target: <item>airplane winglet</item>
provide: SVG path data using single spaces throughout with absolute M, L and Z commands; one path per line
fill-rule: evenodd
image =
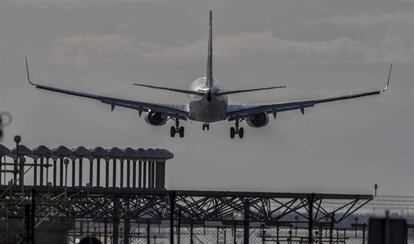
M 26 69 L 27 79 L 29 84 L 35 86 L 37 86 L 37 84 L 33 83 L 30 78 L 30 74 L 29 69 L 28 61 L 27 57 L 25 57 Z
M 386 91 L 387 90 L 388 90 L 390 82 L 391 75 L 392 69 L 392 64 L 390 64 L 389 72 L 388 77 L 387 83 L 385 87 L 381 90 L 381 93 Z

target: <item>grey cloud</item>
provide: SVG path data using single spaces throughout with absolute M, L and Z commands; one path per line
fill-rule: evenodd
M 375 25 L 386 24 L 410 23 L 414 23 L 414 11 L 403 11 L 379 13 L 362 13 L 357 15 L 335 16 L 328 17 L 314 22 L 319 23 L 327 23 L 334 24 L 340 26 L 350 26 L 356 28 L 367 28 L 371 27 Z
M 223 35 L 216 37 L 214 41 L 215 50 L 215 57 L 220 58 L 238 58 L 259 53 L 276 52 L 289 53 L 302 56 L 319 56 L 330 57 L 356 54 L 357 44 L 352 40 L 346 37 L 328 41 L 317 41 L 313 42 L 301 41 L 295 41 L 283 39 L 276 37 L 269 31 L 262 32 L 244 33 L 237 35 Z M 194 56 L 201 53 L 205 55 L 206 49 L 206 41 L 199 41 L 186 45 L 167 47 L 163 49 L 150 52 L 145 54 L 145 57 L 151 59 L 157 59 L 186 58 Z
M 79 66 L 87 66 L 103 62 L 115 56 L 137 54 L 140 52 L 138 48 L 136 48 L 134 39 L 120 34 L 109 34 L 107 35 L 78 35 L 55 39 L 53 42 L 52 54 L 54 59 L 57 63 L 62 65 L 75 64 Z M 142 47 L 146 47 L 151 48 L 153 45 L 142 43 Z

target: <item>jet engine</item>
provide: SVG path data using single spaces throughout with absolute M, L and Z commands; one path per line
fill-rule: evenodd
M 147 115 L 146 114 L 145 121 L 149 124 L 155 126 L 161 126 L 165 124 L 166 124 L 167 120 L 167 116 L 164 115 L 164 114 L 157 112 L 150 111 Z
M 260 114 L 255 114 L 250 116 L 250 117 L 246 119 L 246 121 L 249 126 L 257 128 L 266 126 L 269 122 L 269 118 L 267 114 L 263 113 L 258 113 Z

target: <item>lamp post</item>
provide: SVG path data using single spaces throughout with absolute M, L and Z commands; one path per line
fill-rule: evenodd
M 17 183 L 18 166 L 19 156 L 19 145 L 21 141 L 21 136 L 17 135 L 14 138 L 14 140 L 16 144 L 16 149 L 15 153 L 16 153 L 14 162 L 13 179 L 15 186 Z

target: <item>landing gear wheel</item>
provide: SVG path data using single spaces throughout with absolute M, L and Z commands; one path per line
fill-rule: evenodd
M 234 139 L 236 132 L 235 128 L 233 127 L 231 127 L 230 130 L 230 135 L 231 139 Z
M 242 139 L 244 136 L 244 129 L 243 127 L 239 127 L 240 121 L 238 118 L 236 121 L 235 119 L 235 127 L 231 127 L 230 130 L 230 135 L 231 139 L 234 139 L 235 135 L 238 134 L 240 139 Z
M 175 137 L 175 135 L 177 132 L 182 139 L 184 136 L 184 127 L 179 125 L 179 121 L 177 118 L 175 121 L 175 126 L 172 126 L 170 132 L 171 137 Z
M 174 139 L 176 132 L 177 132 L 175 127 L 173 126 L 172 125 L 170 132 L 171 137 L 173 137 Z
M 239 137 L 241 140 L 244 136 L 244 129 L 245 128 L 241 127 L 238 132 Z
M 181 126 L 178 131 L 180 137 L 183 138 L 184 136 L 184 127 Z

